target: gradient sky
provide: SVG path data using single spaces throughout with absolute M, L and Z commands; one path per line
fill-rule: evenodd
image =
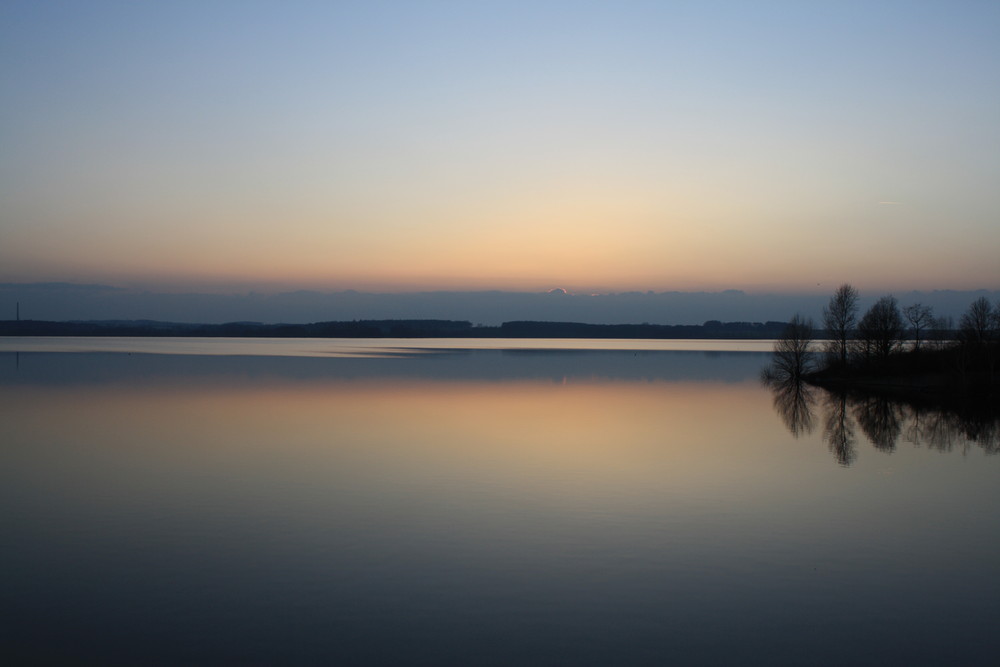
M 9 2 L 0 4 L 0 281 L 81 281 L 170 289 L 301 288 L 407 291 L 433 289 L 705 290 L 822 291 L 847 280 L 866 290 L 999 288 L 1000 280 L 1000 2 L 513 2 Z

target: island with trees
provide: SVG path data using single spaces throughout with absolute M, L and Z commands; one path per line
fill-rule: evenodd
M 795 314 L 775 344 L 773 361 L 761 374 L 765 382 L 775 386 L 801 382 L 830 389 L 879 391 L 894 394 L 966 401 L 974 399 L 995 402 L 999 395 L 996 368 L 1000 352 L 1000 303 L 992 304 L 983 296 L 973 302 L 961 317 L 957 327 L 949 319 L 935 318 L 931 308 L 918 303 L 901 307 L 892 295 L 881 296 L 865 313 L 859 313 L 859 292 L 853 285 L 845 284 L 838 288 L 823 311 L 822 329 L 818 330 L 810 319 Z

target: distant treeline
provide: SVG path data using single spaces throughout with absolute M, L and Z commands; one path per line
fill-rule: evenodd
M 438 337 L 447 338 L 602 338 L 635 339 L 771 339 L 779 337 L 787 326 L 787 322 L 730 322 L 710 321 L 697 325 L 620 324 L 613 325 L 564 322 L 518 321 L 504 323 L 499 326 L 474 326 L 468 321 L 422 319 L 401 319 L 397 320 L 366 320 L 310 323 L 306 324 L 269 324 L 250 322 L 237 322 L 221 324 L 191 324 L 140 320 L 118 321 L 76 321 L 62 322 L 27 320 L 0 321 L 0 336 L 111 336 L 156 337 L 381 338 L 387 337 L 410 338 Z
M 504 323 L 498 327 L 493 328 L 489 336 L 516 338 L 610 338 L 633 339 L 677 339 L 700 338 L 725 339 L 769 339 L 778 337 L 787 325 L 783 322 L 731 322 L 709 321 L 701 325 L 677 325 L 627 324 L 613 325 L 558 322 L 516 321 Z

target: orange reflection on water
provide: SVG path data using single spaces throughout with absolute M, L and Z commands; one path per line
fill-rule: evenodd
M 544 381 L 507 382 L 360 380 L 232 385 L 191 388 L 157 386 L 76 390 L 32 390 L 9 396 L 21 430 L 14 435 L 25 442 L 64 443 L 79 460 L 127 462 L 130 457 L 141 457 L 142 465 L 197 467 L 208 477 L 272 477 L 284 470 L 299 484 L 368 484 L 389 493 L 433 494 L 459 488 L 482 493 L 522 494 L 539 502 L 561 502 L 575 498 L 593 502 L 706 493 L 722 484 L 735 489 L 768 472 L 758 453 L 778 428 L 767 406 L 767 398 L 754 384 L 582 381 L 563 383 Z

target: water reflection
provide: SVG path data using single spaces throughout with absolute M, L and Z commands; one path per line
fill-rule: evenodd
M 903 405 L 880 395 L 858 396 L 854 402 L 854 412 L 856 420 L 872 445 L 878 450 L 890 453 L 894 451 L 902 428 L 902 422 L 904 418 Z
M 1000 415 L 991 407 L 964 405 L 962 409 L 916 401 L 907 401 L 875 393 L 836 391 L 812 387 L 803 382 L 786 381 L 767 383 L 772 392 L 775 411 L 793 436 L 807 435 L 813 432 L 816 410 L 821 412 L 824 425 L 823 439 L 840 466 L 850 466 L 858 459 L 856 430 L 860 429 L 867 440 L 877 451 L 895 453 L 901 438 L 917 447 L 923 446 L 942 452 L 957 450 L 965 453 L 974 445 L 980 447 L 988 454 L 1000 453 Z
M 506 665 L 820 664 L 993 665 L 1000 595 L 998 458 L 935 456 L 904 443 L 928 437 L 942 450 L 960 450 L 988 430 L 989 422 L 956 430 L 947 417 L 902 410 L 894 457 L 868 457 L 847 474 L 830 463 L 821 435 L 847 464 L 854 460 L 855 443 L 869 437 L 856 401 L 799 386 L 780 393 L 784 425 L 773 415 L 771 395 L 756 383 L 760 355 L 630 351 L 562 352 L 481 350 L 380 358 L 231 357 L 122 354 L 21 354 L 0 355 L 0 524 L 3 528 L 0 643 L 8 664 L 363 664 Z M 870 431 L 892 434 L 892 424 L 875 415 Z
M 843 466 L 849 466 L 857 459 L 857 451 L 855 445 L 856 438 L 853 422 L 849 414 L 846 394 L 842 393 L 824 392 L 825 413 L 823 438 L 839 464 Z
M 815 389 L 803 382 L 790 381 L 771 384 L 774 393 L 773 402 L 775 409 L 791 433 L 797 438 L 801 435 L 811 434 L 814 429 L 814 418 L 811 407 L 815 400 Z
M 921 443 L 929 448 L 944 452 L 958 450 L 964 453 L 968 451 L 971 443 L 978 444 L 986 453 L 993 454 L 1000 453 L 1000 419 L 988 413 L 974 413 L 963 415 L 940 410 L 914 409 L 906 433 L 906 439 L 915 443 Z
M 747 352 L 588 350 L 554 350 L 471 349 L 467 350 L 441 350 L 408 355 L 388 355 L 307 357 L 303 356 L 144 354 L 101 352 L 90 353 L 0 352 L 0 386 L 89 386 L 95 384 L 161 385 L 177 384 L 185 387 L 252 383 L 262 386 L 273 381 L 319 383 L 331 380 L 384 378 L 388 379 L 464 381 L 504 381 L 533 379 L 557 382 L 599 379 L 636 381 L 679 380 L 742 382 L 755 375 L 768 354 Z

